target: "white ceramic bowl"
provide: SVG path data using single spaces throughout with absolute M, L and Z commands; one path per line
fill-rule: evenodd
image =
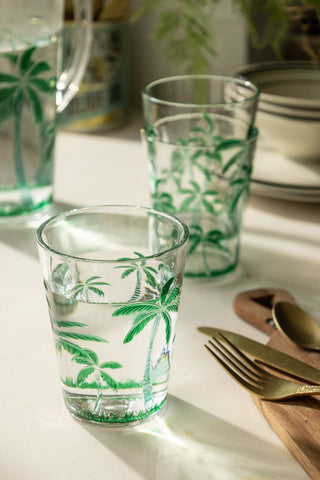
M 237 70 L 236 75 L 243 76 L 258 86 L 261 92 L 259 100 L 263 103 L 267 103 L 286 107 L 319 110 L 320 112 L 320 68 L 314 65 L 310 62 L 264 62 L 266 63 L 253 64 L 242 67 Z
M 259 129 L 261 138 L 278 151 L 288 157 L 301 161 L 320 161 L 320 68 L 316 67 L 309 62 L 268 62 L 264 63 L 248 65 L 237 70 L 236 74 L 246 78 L 257 85 L 261 91 L 257 115 L 257 125 Z
M 258 111 L 256 121 L 259 131 L 261 139 L 265 141 L 271 146 L 286 156 L 293 159 L 301 161 L 309 161 L 316 162 L 320 161 L 320 119 L 302 119 L 293 117 L 270 114 L 262 111 Z

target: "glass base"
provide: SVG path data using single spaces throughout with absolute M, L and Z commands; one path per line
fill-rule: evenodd
M 99 400 L 95 395 L 84 395 L 74 394 L 64 391 L 63 393 L 66 406 L 73 417 L 81 421 L 97 424 L 102 424 L 110 426 L 131 425 L 137 424 L 146 419 L 159 413 L 166 401 L 167 391 L 157 392 L 153 397 L 152 405 L 148 408 L 145 407 L 143 397 L 138 395 L 126 396 L 115 395 L 113 396 L 104 396 Z
M 238 253 L 231 252 L 218 251 L 214 249 L 207 249 L 205 253 L 196 251 L 191 254 L 187 255 L 185 271 L 184 276 L 190 278 L 218 278 L 225 277 L 236 270 L 238 261 Z
M 10 189 L 0 189 L 0 217 L 6 218 L 7 217 L 27 215 L 38 210 L 51 203 L 53 190 L 52 186 L 37 186 L 39 187 L 25 185 L 25 187 Z

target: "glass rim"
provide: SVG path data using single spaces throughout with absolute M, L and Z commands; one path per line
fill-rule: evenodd
M 260 88 L 252 82 L 243 77 L 207 74 L 191 74 L 187 75 L 179 75 L 164 77 L 147 83 L 142 89 L 142 95 L 149 98 L 155 104 L 179 107 L 184 108 L 197 107 L 201 106 L 201 108 L 217 107 L 225 105 L 240 105 L 258 100 L 260 93 Z M 166 100 L 159 98 L 151 93 L 152 88 L 167 83 L 167 84 L 171 83 L 186 80 L 215 80 L 233 82 L 252 90 L 252 95 L 238 101 L 207 103 L 198 103 L 190 102 L 186 103 L 178 101 Z
M 120 259 L 94 259 L 70 254 L 62 252 L 51 247 L 44 241 L 43 236 L 45 230 L 48 225 L 53 224 L 62 219 L 71 216 L 81 213 L 93 212 L 98 210 L 102 211 L 107 208 L 112 209 L 112 208 L 121 210 L 126 208 L 136 211 L 142 211 L 148 214 L 158 215 L 167 219 L 180 227 L 182 236 L 180 240 L 174 246 L 165 249 L 160 252 L 140 257 L 132 258 L 131 261 L 140 262 L 160 257 L 170 252 L 177 250 L 187 243 L 189 236 L 189 230 L 186 224 L 182 220 L 175 216 L 152 208 L 138 205 L 118 204 L 105 204 L 103 205 L 96 205 L 76 208 L 59 213 L 49 218 L 38 227 L 36 231 L 36 237 L 38 246 L 48 253 L 56 255 L 60 257 L 75 261 L 79 261 L 89 263 L 102 263 L 100 264 L 124 263 L 128 262 L 128 258 L 122 260 Z
M 166 145 L 177 148 L 180 147 L 184 147 L 184 145 L 176 142 L 169 141 L 165 141 L 159 138 L 156 134 L 153 135 L 147 132 L 143 127 L 140 131 L 140 134 L 143 139 L 148 142 L 153 142 L 153 143 Z M 247 138 L 241 139 L 233 139 L 238 141 L 235 145 L 240 147 L 249 145 L 253 144 L 257 141 L 259 134 L 259 129 L 254 125 L 250 130 Z M 199 145 L 196 144 L 187 146 L 192 150 L 199 150 L 203 149 L 208 150 L 216 149 L 217 147 L 213 145 Z

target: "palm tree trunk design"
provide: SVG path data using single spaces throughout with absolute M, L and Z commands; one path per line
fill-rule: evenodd
M 142 388 L 145 407 L 147 409 L 152 407 L 152 400 L 153 402 L 152 395 L 152 353 L 154 341 L 157 333 L 160 317 L 159 319 L 159 315 L 155 320 L 152 327 L 149 344 L 147 355 L 146 363 L 143 380 L 143 386 Z
M 23 162 L 22 150 L 21 145 L 22 145 L 21 134 L 21 117 L 23 105 L 23 94 L 22 90 L 17 92 L 13 107 L 14 113 L 14 162 L 16 174 L 18 182 L 20 189 L 22 201 L 25 206 L 31 207 L 33 203 L 31 195 L 27 184 Z
M 94 406 L 92 411 L 93 415 L 95 415 L 100 416 L 101 412 L 101 408 L 103 401 L 103 381 L 101 375 L 99 371 L 96 371 L 95 377 L 97 388 L 97 395 Z

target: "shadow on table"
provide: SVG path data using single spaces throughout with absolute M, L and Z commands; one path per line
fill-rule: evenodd
M 169 396 L 166 408 L 159 416 L 136 427 L 108 428 L 85 424 L 81 424 L 86 430 L 137 472 L 144 478 L 152 480 L 205 480 L 212 479 L 216 480 L 265 479 L 300 480 L 306 478 L 302 472 L 297 469 L 297 464 L 284 448 L 279 449 L 269 443 L 190 404 L 176 397 Z
M 76 208 L 76 206 L 74 205 L 58 202 L 54 202 L 49 206 L 29 215 L 18 217 L 7 217 L 0 220 L 0 242 L 8 245 L 32 257 L 38 258 L 36 239 L 36 230 L 41 223 L 52 216 L 53 216 L 64 211 Z

